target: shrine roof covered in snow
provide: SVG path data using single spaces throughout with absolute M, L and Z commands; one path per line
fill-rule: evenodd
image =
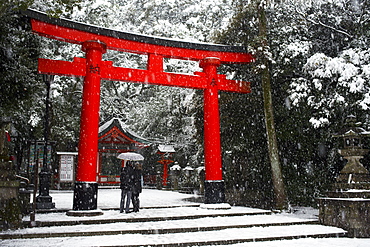
M 113 118 L 103 124 L 99 127 L 99 143 L 135 143 L 137 147 L 138 146 L 141 147 L 145 147 L 149 146 L 153 143 L 152 142 L 139 135 L 133 131 L 128 128 L 126 124 L 123 123 L 120 119 L 116 118 Z
M 162 153 L 174 153 L 176 152 L 173 145 L 159 145 L 158 147 L 158 151 Z

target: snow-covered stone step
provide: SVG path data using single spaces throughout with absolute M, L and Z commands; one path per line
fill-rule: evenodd
M 37 246 L 42 246 L 43 243 L 48 246 L 132 246 L 196 246 L 205 245 L 228 244 L 246 242 L 301 238 L 308 237 L 331 237 L 344 235 L 345 231 L 338 228 L 319 225 L 289 225 L 287 226 L 274 226 L 262 227 L 240 228 L 230 228 L 221 230 L 177 233 L 161 234 L 127 234 L 95 236 L 63 237 L 23 239 L 1 240 L 0 243 L 1 246 L 26 246 L 30 247 Z
M 313 224 L 317 223 L 317 219 L 301 219 L 285 214 L 275 214 L 271 215 L 251 215 L 220 217 L 206 217 L 194 219 L 173 220 L 159 221 L 133 222 L 124 222 L 105 224 L 78 225 L 28 228 L 14 231 L 10 233 L 0 232 L 0 239 L 13 238 L 43 238 L 67 236 L 84 236 L 107 235 L 130 234 L 155 234 L 176 233 L 187 232 L 210 231 L 220 230 L 230 228 L 244 228 L 262 226 L 288 225 L 305 224 Z
M 273 213 L 268 210 L 244 207 L 231 207 L 231 209 L 219 210 L 204 209 L 199 207 L 174 207 L 172 208 L 159 208 L 143 209 L 138 213 L 133 213 L 127 214 L 121 213 L 117 210 L 113 210 L 103 211 L 104 214 L 99 216 L 83 217 L 73 217 L 69 216 L 64 213 L 59 213 L 37 214 L 36 217 L 36 227 L 73 225 L 104 224 L 122 222 L 139 222 L 173 220 L 190 219 L 194 219 L 206 217 L 238 216 L 247 215 L 268 215 Z M 24 218 L 24 223 L 26 226 L 30 225 L 30 221 L 29 216 Z

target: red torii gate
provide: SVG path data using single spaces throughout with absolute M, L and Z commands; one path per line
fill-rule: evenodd
M 250 83 L 241 81 L 228 80 L 225 75 L 216 74 L 220 64 L 245 63 L 253 61 L 253 57 L 248 53 L 244 47 L 199 43 L 192 43 L 122 32 L 84 24 L 65 19 L 58 19 L 49 17 L 45 14 L 34 10 L 26 10 L 25 14 L 30 17 L 33 31 L 39 35 L 58 40 L 81 45 L 83 50 L 86 54 L 86 58 L 75 57 L 72 62 L 46 59 L 39 59 L 38 72 L 42 74 L 64 75 L 84 77 L 80 126 L 79 154 L 74 192 L 73 210 L 92 210 L 97 208 L 97 181 L 96 174 L 98 143 L 99 111 L 100 105 L 100 80 L 112 80 L 191 88 L 204 90 L 204 144 L 205 166 L 205 204 L 220 203 L 225 202 L 222 168 L 218 90 L 241 93 L 250 93 Z M 114 67 L 112 61 L 102 61 L 102 55 L 107 49 L 148 55 L 147 70 L 118 67 Z M 163 58 L 171 58 L 198 61 L 204 72 L 196 72 L 192 75 L 163 72 Z

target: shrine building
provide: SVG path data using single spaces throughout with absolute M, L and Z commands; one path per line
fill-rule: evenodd
M 98 145 L 98 160 L 97 173 L 98 183 L 102 185 L 117 184 L 120 182 L 120 175 L 121 167 L 124 166 L 125 161 L 117 158 L 120 153 L 131 152 L 136 152 L 140 153 L 140 150 L 144 148 L 150 147 L 152 143 L 131 130 L 118 118 L 113 118 L 99 126 Z

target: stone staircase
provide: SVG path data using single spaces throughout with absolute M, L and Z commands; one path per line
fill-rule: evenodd
M 250 242 L 305 238 L 309 237 L 316 238 L 336 237 L 345 236 L 346 232 L 339 228 L 319 225 L 316 219 L 300 219 L 289 214 L 276 214 L 266 210 L 238 207 L 233 207 L 228 210 L 216 210 L 202 209 L 198 206 L 190 206 L 188 207 L 156 208 L 144 208 L 139 213 L 119 214 L 117 210 L 104 210 L 103 216 L 85 217 L 71 217 L 62 212 L 37 215 L 36 227 L 4 232 L 0 232 L 0 246 L 7 246 L 59 246 L 195 246 L 229 245 L 230 244 Z M 23 223 L 28 227 L 31 222 L 26 219 Z

